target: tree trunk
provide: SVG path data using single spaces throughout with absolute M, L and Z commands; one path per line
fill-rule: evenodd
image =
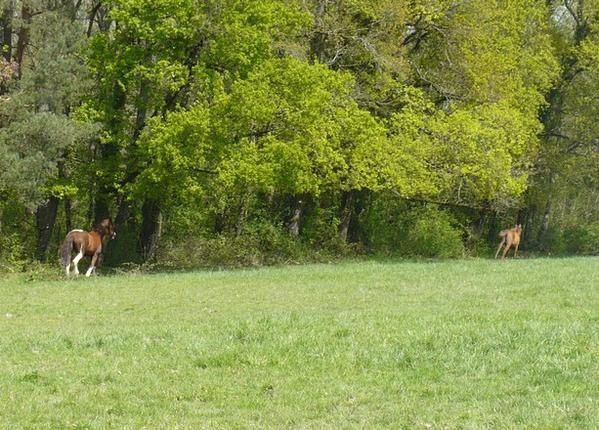
M 538 235 L 538 241 L 539 247 L 543 250 L 548 250 L 545 242 L 550 223 L 550 220 L 553 203 L 553 197 L 552 195 L 553 185 L 555 181 L 556 175 L 555 173 L 551 172 L 547 179 L 547 183 L 546 187 L 547 191 L 547 200 L 543 212 L 543 217 L 540 229 Z
M 343 209 L 341 218 L 341 222 L 339 228 L 339 237 L 343 242 L 347 242 L 350 225 L 352 221 L 353 212 L 354 212 L 355 195 L 355 191 L 351 191 L 343 193 Z
M 109 206 L 107 198 L 103 193 L 100 197 L 96 197 L 93 208 L 92 221 L 94 224 L 99 221 L 109 216 Z
M 239 213 L 237 217 L 236 225 L 235 229 L 236 237 L 238 237 L 241 235 L 247 214 L 247 199 L 246 197 L 242 197 L 240 205 Z
M 2 54 L 5 60 L 9 63 L 12 59 L 12 20 L 13 10 L 11 6 L 7 6 L 4 10 L 1 18 L 2 34 L 2 44 L 3 50 Z
M 584 68 L 579 62 L 575 55 L 569 55 L 564 59 L 561 71 L 561 75 L 553 89 L 548 93 L 546 108 L 541 112 L 540 119 L 544 126 L 546 136 L 544 145 L 551 145 L 550 141 L 561 135 L 565 112 L 564 106 L 567 88 L 573 83 L 574 79 Z M 542 154 L 539 159 L 550 159 L 547 165 L 536 166 L 537 175 L 544 187 L 544 192 L 547 198 L 543 213 L 543 217 L 537 238 L 540 249 L 547 250 L 546 242 L 550 221 L 553 203 L 553 188 L 556 176 L 564 162 L 550 152 L 546 155 Z M 582 1 L 579 1 L 575 9 L 569 1 L 564 3 L 565 9 L 572 17 L 575 24 L 573 45 L 569 49 L 578 49 L 588 36 L 589 30 L 588 20 L 584 15 L 585 9 Z M 573 143 L 570 139 L 563 139 L 560 144 L 569 145 Z
M 551 195 L 549 195 L 544 209 L 542 222 L 538 238 L 539 245 L 542 250 L 548 250 L 545 242 L 550 222 L 550 218 L 552 207 L 552 200 Z
M 500 229 L 498 225 L 497 212 L 493 212 L 488 216 L 487 223 L 488 221 L 488 226 L 487 239 L 489 243 L 493 244 L 497 242 L 498 238 L 498 233 Z
M 20 29 L 19 27 L 15 58 L 18 65 L 18 76 L 19 80 L 22 76 L 23 66 L 25 51 L 29 43 L 29 37 L 30 31 L 29 27 L 31 23 L 32 14 L 29 6 L 24 2 L 21 8 L 21 17 L 22 23 Z
M 293 210 L 292 216 L 287 226 L 290 235 L 294 237 L 299 237 L 301 216 L 303 211 L 303 199 L 296 199 L 296 201 Z
M 37 208 L 36 215 L 37 239 L 36 254 L 36 258 L 41 261 L 46 261 L 46 255 L 52 234 L 57 215 L 57 212 L 59 204 L 59 199 L 51 196 L 47 202 Z
M 128 203 L 127 203 L 125 198 L 121 198 L 123 199 L 120 201 L 114 221 L 114 227 L 117 232 L 123 228 L 129 217 L 130 212 L 130 208 Z M 118 233 L 117 236 L 118 239 Z
M 326 63 L 326 53 L 327 35 L 324 31 L 325 24 L 323 23 L 328 3 L 328 0 L 319 0 L 314 11 L 315 26 L 315 30 L 310 41 L 310 47 L 312 59 L 322 63 Z
M 214 214 L 213 223 L 213 229 L 214 233 L 219 234 L 223 233 L 225 231 L 226 223 L 226 217 L 224 213 L 219 212 Z
M 118 206 L 117 213 L 113 220 L 114 231 L 116 232 L 116 238 L 107 242 L 106 247 L 103 253 L 105 255 L 110 259 L 110 263 L 117 264 L 122 262 L 117 256 L 127 255 L 130 259 L 132 254 L 131 252 L 114 252 L 121 247 L 125 247 L 128 245 L 126 240 L 127 234 L 125 224 L 129 218 L 130 208 L 125 199 L 122 198 Z
M 63 198 L 63 203 L 65 218 L 65 222 L 66 232 L 70 232 L 72 229 L 72 199 L 68 195 Z M 65 161 L 68 157 L 65 151 L 62 156 L 63 160 L 58 163 L 58 175 L 61 180 L 68 180 L 66 173 L 65 165 Z
M 136 113 L 135 127 L 133 133 L 133 141 L 136 142 L 145 126 L 147 117 L 147 111 L 148 99 L 149 95 L 148 93 L 149 83 L 145 79 L 141 81 L 138 95 L 137 100 L 139 106 Z
M 73 227 L 72 220 L 72 200 L 68 197 L 67 196 L 64 200 L 65 222 L 66 232 L 67 232 L 71 231 Z
M 151 200 L 146 200 L 142 207 L 142 221 L 140 242 L 141 246 L 141 253 L 144 261 L 149 262 L 153 261 L 155 258 L 156 247 L 160 238 L 162 222 L 162 214 L 158 202 Z

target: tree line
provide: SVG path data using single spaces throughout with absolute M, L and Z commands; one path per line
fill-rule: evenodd
M 11 268 L 28 259 L 54 259 L 58 243 L 68 230 L 88 226 L 110 214 L 120 235 L 109 249 L 108 262 L 157 262 L 181 267 L 232 261 L 251 263 L 300 259 L 309 255 L 354 252 L 433 256 L 488 255 L 499 229 L 517 222 L 524 225 L 523 249 L 541 253 L 595 253 L 599 251 L 599 0 L 523 0 L 518 2 L 473 0 L 2 0 L 0 10 L 0 265 Z

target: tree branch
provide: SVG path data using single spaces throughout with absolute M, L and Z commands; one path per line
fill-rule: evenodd
M 102 5 L 102 1 L 98 1 L 98 2 L 93 8 L 90 13 L 89 18 L 89 22 L 87 32 L 87 37 L 90 37 L 92 33 L 93 26 L 95 19 L 97 13 Z
M 582 24 L 579 18 L 570 1 L 568 0 L 564 0 L 564 4 L 569 13 L 572 17 L 575 20 L 577 29 L 581 27 L 583 25 Z
M 462 203 L 446 201 L 435 200 L 426 198 L 412 197 L 407 197 L 403 196 L 396 189 L 392 189 L 391 192 L 403 200 L 423 203 L 427 203 L 436 204 L 442 206 L 447 206 L 457 208 L 461 208 L 470 209 L 493 213 L 495 210 L 488 206 L 484 206 L 472 205 Z

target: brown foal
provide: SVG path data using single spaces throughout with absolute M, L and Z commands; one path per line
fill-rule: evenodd
M 496 253 L 495 258 L 497 258 L 503 246 L 505 245 L 505 247 L 502 255 L 502 259 L 506 257 L 506 255 L 511 247 L 514 246 L 514 257 L 516 257 L 520 241 L 522 230 L 522 224 L 517 224 L 514 228 L 503 230 L 498 234 L 502 239 Z
M 117 235 L 114 231 L 112 222 L 110 218 L 106 218 L 94 227 L 93 231 L 89 232 L 81 230 L 73 230 L 68 233 L 61 248 L 61 258 L 62 264 L 66 271 L 67 277 L 70 273 L 70 268 L 73 263 L 75 274 L 79 275 L 78 266 L 79 261 L 85 256 L 91 257 L 91 263 L 86 273 L 88 277 L 95 272 L 98 259 L 103 251 L 103 241 L 105 237 L 109 237 L 113 238 Z M 78 253 L 71 263 L 72 250 Z

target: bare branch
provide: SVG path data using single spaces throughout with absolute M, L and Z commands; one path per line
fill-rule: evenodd
M 93 8 L 91 12 L 90 11 L 89 22 L 87 32 L 87 36 L 90 37 L 92 33 L 93 25 L 97 14 L 99 10 L 102 5 L 102 1 L 98 1 L 98 2 Z
M 459 208 L 463 208 L 477 210 L 484 212 L 494 212 L 496 211 L 489 206 L 472 205 L 456 202 L 435 200 L 433 199 L 414 197 L 407 197 L 403 196 L 400 192 L 395 189 L 392 189 L 391 192 L 403 200 L 424 203 L 429 203 L 436 204 L 442 206 L 454 207 Z

